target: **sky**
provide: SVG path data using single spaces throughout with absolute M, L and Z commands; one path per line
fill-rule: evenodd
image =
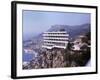
M 90 23 L 90 14 L 88 13 L 79 13 L 65 12 L 55 12 L 41 11 L 36 11 L 32 10 L 34 11 L 27 10 L 23 10 L 23 36 L 24 38 L 33 37 L 41 33 L 46 31 L 53 25 L 71 25 L 71 26 L 84 24 L 86 23 Z

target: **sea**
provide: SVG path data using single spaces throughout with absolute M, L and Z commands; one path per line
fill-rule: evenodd
M 23 62 L 29 62 L 34 59 L 36 58 L 38 53 L 37 54 L 34 50 L 32 53 L 28 52 L 26 53 L 25 51 L 23 54 Z

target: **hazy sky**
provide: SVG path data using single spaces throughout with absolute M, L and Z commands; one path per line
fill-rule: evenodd
M 31 11 L 23 10 L 23 37 L 30 36 L 34 36 L 38 34 L 48 30 L 52 25 L 57 25 L 55 24 L 62 25 L 78 25 L 86 23 L 90 23 L 90 14 L 88 13 L 69 13 L 65 12 L 67 13 L 61 12 L 50 12 L 36 11 Z

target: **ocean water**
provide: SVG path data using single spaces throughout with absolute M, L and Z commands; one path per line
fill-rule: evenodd
M 39 54 L 34 51 L 33 53 L 25 53 L 24 51 L 23 56 L 23 62 L 28 62 L 32 60 L 33 58 L 34 60 L 36 56 L 37 58 L 37 54 Z

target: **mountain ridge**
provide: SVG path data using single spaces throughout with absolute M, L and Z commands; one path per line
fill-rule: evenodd
M 64 25 L 56 25 L 50 26 L 52 27 L 45 32 L 49 32 L 47 31 L 51 32 L 54 31 L 58 31 L 62 29 L 65 29 L 63 30 L 67 31 L 68 35 L 69 33 L 69 38 L 74 38 L 79 35 L 84 35 L 86 33 L 90 32 L 90 26 L 92 26 L 88 23 L 85 24 L 72 26 Z M 43 33 L 40 34 L 34 38 L 40 38 L 41 40 L 42 36 Z

